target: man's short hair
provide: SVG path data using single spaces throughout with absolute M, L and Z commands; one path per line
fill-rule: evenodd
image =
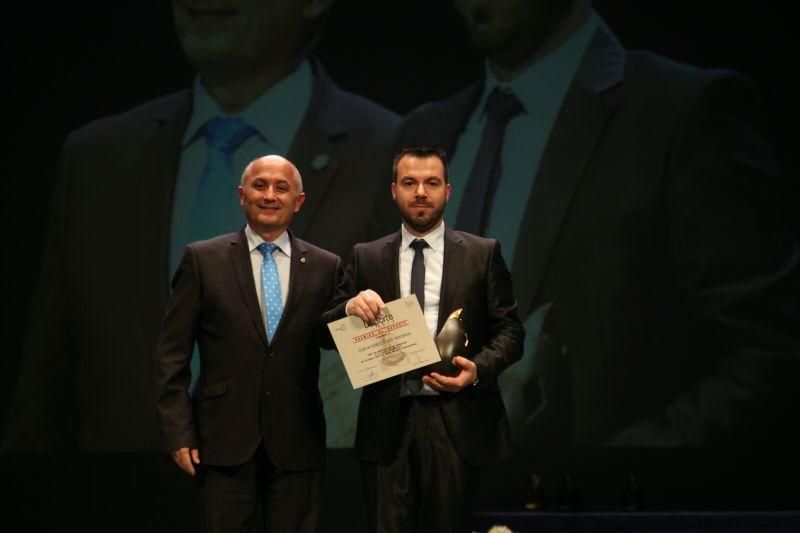
M 394 155 L 393 168 L 393 182 L 397 184 L 397 167 L 399 162 L 403 157 L 408 155 L 420 158 L 437 157 L 442 163 L 444 170 L 444 174 L 443 178 L 446 184 L 449 182 L 449 176 L 447 154 L 444 150 L 438 147 L 422 145 L 405 147 L 398 150 Z

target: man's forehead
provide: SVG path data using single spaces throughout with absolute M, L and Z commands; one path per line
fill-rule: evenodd
M 419 157 L 412 155 L 403 156 L 398 163 L 398 168 L 408 172 L 415 170 L 418 172 L 428 172 L 441 173 L 444 167 L 440 159 L 434 156 L 423 157 Z
M 263 171 L 250 172 L 249 175 L 253 180 L 257 179 L 278 180 L 284 180 L 289 181 L 293 179 L 293 173 L 284 172 L 273 170 L 261 170 Z
M 248 176 L 252 179 L 280 179 L 289 181 L 293 179 L 294 175 L 294 168 L 287 162 L 278 162 L 274 161 L 266 162 L 258 161 L 252 165 L 248 171 Z

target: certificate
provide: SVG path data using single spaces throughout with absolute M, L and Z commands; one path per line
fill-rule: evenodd
M 352 385 L 356 389 L 439 361 L 442 361 L 415 294 L 386 303 L 383 312 L 376 322 L 370 325 L 357 316 L 349 316 L 328 324 L 331 333 Z

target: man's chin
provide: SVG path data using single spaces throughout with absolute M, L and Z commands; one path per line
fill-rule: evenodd
M 406 224 L 411 228 L 414 232 L 422 234 L 426 233 L 432 229 L 438 224 L 438 220 L 433 220 L 427 217 L 423 218 L 415 218 L 405 219 Z

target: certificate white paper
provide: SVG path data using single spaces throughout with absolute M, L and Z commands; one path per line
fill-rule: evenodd
M 415 294 L 386 303 L 384 311 L 375 324 L 370 325 L 354 315 L 327 324 L 331 333 L 352 385 L 356 389 L 384 379 L 441 361 L 439 354 Z

